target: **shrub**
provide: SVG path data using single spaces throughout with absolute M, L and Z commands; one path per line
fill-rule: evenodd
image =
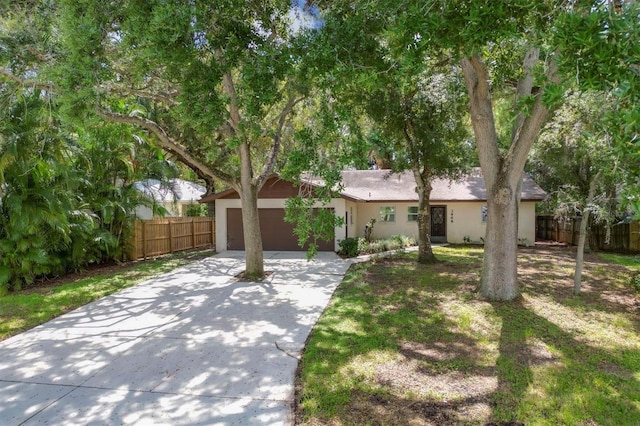
M 191 217 L 206 217 L 208 213 L 208 208 L 206 204 L 197 204 L 193 203 L 195 204 L 189 204 L 186 209 L 186 216 Z
M 339 248 L 340 246 L 339 254 L 345 256 L 350 257 L 354 257 L 358 255 L 359 251 L 359 239 L 350 237 L 344 239 L 339 242 Z
M 634 290 L 639 293 L 640 293 L 640 273 L 636 273 L 631 279 L 631 285 Z
M 373 229 L 376 222 L 376 218 L 371 218 L 367 224 L 365 226 L 364 234 L 364 238 L 367 243 L 371 243 Z
M 393 250 L 397 250 L 417 244 L 414 238 L 402 235 L 397 235 L 386 239 L 373 241 L 368 243 L 364 240 L 361 240 L 359 247 L 359 254 L 370 254 Z

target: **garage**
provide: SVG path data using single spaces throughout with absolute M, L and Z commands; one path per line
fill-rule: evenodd
M 267 251 L 297 251 L 306 250 L 306 248 L 301 248 L 298 244 L 297 238 L 293 231 L 295 225 L 284 221 L 285 212 L 282 208 L 260 208 L 259 213 L 260 225 L 263 243 L 263 249 Z M 227 249 L 232 250 L 244 250 L 244 243 L 242 217 L 242 210 L 239 208 L 227 208 Z M 319 251 L 334 251 L 334 240 L 329 241 L 318 241 Z

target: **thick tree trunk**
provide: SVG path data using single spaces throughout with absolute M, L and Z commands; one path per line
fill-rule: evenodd
M 574 287 L 573 291 L 575 295 L 581 293 L 581 282 L 584 260 L 585 244 L 587 240 L 589 218 L 590 214 L 589 207 L 593 202 L 596 190 L 601 173 L 600 170 L 592 180 L 591 180 L 585 208 L 583 210 L 582 218 L 579 231 L 579 237 L 576 258 L 576 265 L 574 275 Z
M 520 293 L 517 277 L 517 237 L 518 233 L 517 214 L 518 203 L 516 194 L 517 182 L 508 182 L 498 179 L 499 185 L 492 190 L 487 191 L 488 198 L 487 203 L 488 212 L 487 219 L 482 277 L 480 287 L 480 294 L 489 300 L 508 301 L 517 298 Z
M 244 246 L 245 246 L 246 266 L 245 275 L 250 278 L 259 279 L 264 276 L 264 259 L 258 209 L 258 196 L 259 186 L 253 182 L 250 153 L 249 147 L 247 143 L 242 143 L 239 149 L 241 164 L 241 171 L 240 194 L 242 211 Z
M 417 190 L 419 197 L 417 226 L 418 224 L 418 263 L 435 263 L 437 260 L 432 250 L 430 230 L 431 232 L 430 195 L 432 188 L 431 183 L 427 177 L 421 175 L 420 170 L 413 170 L 417 186 Z
M 546 118 L 548 111 L 539 92 L 531 109 L 524 111 L 517 111 L 517 125 L 513 132 L 511 145 L 506 153 L 501 152 L 499 145 L 491 99 L 490 75 L 486 66 L 479 55 L 462 59 L 461 64 L 470 100 L 469 106 L 480 163 L 487 193 L 488 218 L 485 239 L 484 261 L 480 289 L 481 295 L 490 300 L 514 300 L 519 294 L 517 275 L 518 201 L 519 184 L 528 154 Z M 516 97 L 532 96 L 533 80 L 533 71 L 538 61 L 540 51 L 536 48 L 530 48 L 525 55 L 523 63 L 523 74 L 518 84 Z M 555 61 L 551 60 L 547 73 L 548 81 L 557 82 Z

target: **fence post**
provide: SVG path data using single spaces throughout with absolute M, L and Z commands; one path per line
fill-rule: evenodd
M 173 221 L 170 219 L 168 219 L 168 225 L 169 245 L 169 249 L 170 253 L 173 253 L 174 249 L 173 251 Z
M 191 223 L 191 229 L 192 243 L 191 248 L 195 248 L 196 246 L 195 224 L 195 217 L 191 217 L 190 219 Z
M 147 254 L 146 245 L 147 241 L 146 236 L 146 221 L 144 220 L 142 220 L 142 251 L 143 259 L 147 260 L 146 259 L 146 252 Z

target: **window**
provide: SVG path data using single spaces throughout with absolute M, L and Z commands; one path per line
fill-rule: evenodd
M 412 222 L 416 222 L 418 219 L 418 206 L 409 206 L 408 208 L 407 221 Z
M 380 208 L 379 212 L 380 216 L 380 221 L 383 222 L 395 222 L 395 207 L 393 206 L 384 206 Z
M 487 222 L 487 215 L 488 210 L 487 205 L 483 205 L 481 209 L 481 218 L 483 223 Z

